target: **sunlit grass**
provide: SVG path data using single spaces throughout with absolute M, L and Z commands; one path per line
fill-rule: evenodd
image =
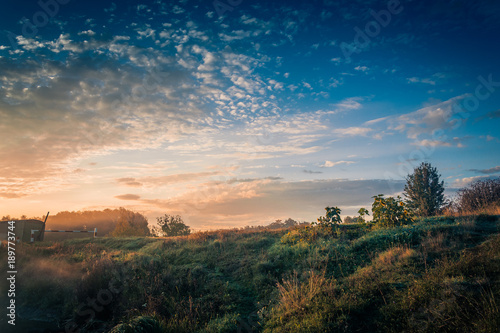
M 408 331 L 491 332 L 500 329 L 499 316 L 500 239 L 498 218 L 483 215 L 472 217 L 441 217 L 419 220 L 413 224 L 390 229 L 371 230 L 368 225 L 341 226 L 336 234 L 318 234 L 312 239 L 283 241 L 292 230 L 226 230 L 195 233 L 188 236 L 169 238 L 113 238 L 75 239 L 54 243 L 48 242 L 20 245 L 20 303 L 59 316 L 59 320 L 75 322 L 83 332 L 114 328 L 114 332 L 129 332 L 144 326 L 156 332 L 230 332 L 250 330 L 268 332 L 320 332 L 329 331 L 352 332 L 395 332 Z M 88 301 L 115 289 L 120 291 L 91 318 L 81 314 Z

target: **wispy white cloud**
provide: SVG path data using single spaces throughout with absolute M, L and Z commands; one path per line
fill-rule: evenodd
M 356 110 L 362 108 L 362 104 L 359 102 L 364 100 L 363 99 L 362 97 L 352 97 L 343 100 L 335 105 L 337 107 L 342 110 Z
M 354 68 L 357 71 L 365 72 L 369 71 L 369 67 L 365 66 L 358 66 Z
M 186 183 L 194 181 L 197 181 L 218 175 L 225 174 L 223 171 L 211 171 L 209 172 L 188 173 L 160 176 L 150 176 L 133 178 L 133 177 L 122 178 L 116 179 L 117 183 L 127 186 L 132 187 L 160 187 L 176 183 Z
M 79 32 L 78 35 L 82 35 L 93 36 L 96 34 L 95 32 L 89 29 L 89 30 Z
M 469 95 L 460 95 L 443 102 L 422 108 L 416 111 L 406 114 L 400 116 L 390 120 L 392 124 L 390 128 L 406 133 L 409 138 L 414 139 L 418 138 L 421 134 L 432 134 L 437 130 L 445 130 L 454 127 L 458 120 L 453 118 L 454 115 L 461 110 L 457 107 L 458 103 Z
M 439 72 L 434 74 L 431 77 L 427 78 L 411 77 L 406 79 L 408 83 L 420 83 L 424 84 L 435 85 L 439 82 L 441 82 L 449 77 L 448 75 L 444 73 Z
M 183 14 L 185 11 L 186 10 L 178 5 L 174 5 L 172 8 L 172 12 L 175 14 L 180 15 L 178 14 Z
M 334 161 L 336 162 L 328 161 L 324 161 L 326 162 L 322 165 L 319 166 L 324 167 L 333 167 L 338 165 L 345 164 L 347 165 L 357 163 L 353 161 Z
M 441 147 L 451 147 L 452 145 L 450 142 L 438 140 L 434 140 L 424 139 L 425 140 L 415 141 L 417 142 L 412 142 L 412 145 L 418 146 L 422 146 Z
M 385 116 L 387 117 L 382 117 L 370 120 L 363 123 L 365 125 L 369 125 L 369 126 L 382 122 L 389 120 L 392 117 L 388 116 Z
M 331 58 L 330 61 L 336 64 L 340 64 L 342 62 L 342 58 L 340 57 L 333 57 L 335 58 Z
M 436 81 L 432 79 L 428 78 L 424 78 L 412 77 L 411 78 L 407 78 L 408 83 L 421 83 L 433 85 L 436 85 Z
M 444 141 L 446 140 L 436 140 L 428 139 L 418 140 L 411 143 L 412 145 L 419 146 L 441 147 L 451 147 L 464 148 L 465 146 L 463 142 L 468 140 L 472 138 L 473 137 L 467 136 L 465 137 L 455 137 L 451 139 Z
M 151 27 L 147 27 L 142 29 L 137 29 L 138 37 L 140 39 L 150 38 L 153 40 L 157 39 L 156 38 L 156 32 L 155 30 L 150 28 Z
M 341 136 L 367 136 L 368 134 L 369 133 L 373 131 L 373 129 L 365 127 L 347 127 L 349 128 L 344 128 L 334 129 L 333 132 Z
M 455 179 L 453 183 L 451 185 L 452 188 L 462 188 L 467 186 L 473 182 L 486 179 L 492 178 L 495 176 L 486 175 L 482 175 L 480 176 L 474 176 L 470 177 L 460 178 Z

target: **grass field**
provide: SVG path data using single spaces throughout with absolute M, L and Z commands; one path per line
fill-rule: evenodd
M 419 220 L 413 224 L 391 229 L 375 229 L 367 225 L 343 225 L 332 235 L 318 233 L 307 239 L 295 237 L 301 230 L 222 231 L 198 233 L 185 237 L 165 239 L 151 238 L 115 238 L 75 239 L 59 242 L 46 242 L 18 246 L 18 312 L 25 320 L 48 321 L 61 326 L 59 331 L 110 332 L 498 332 L 500 328 L 500 224 L 498 216 L 480 215 L 467 217 L 438 217 Z M 2 259 L 7 254 L 2 248 Z

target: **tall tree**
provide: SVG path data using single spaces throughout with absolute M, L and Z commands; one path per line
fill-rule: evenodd
M 120 208 L 120 216 L 117 222 L 115 230 L 112 232 L 112 236 L 117 237 L 142 236 L 150 236 L 150 231 L 148 227 L 148 220 L 142 214 L 138 213 L 122 208 Z
M 420 216 L 431 216 L 437 214 L 445 203 L 444 190 L 444 181 L 440 181 L 440 176 L 436 168 L 432 167 L 430 163 L 423 162 L 419 167 L 415 168 L 413 174 L 407 176 L 406 179 L 407 182 L 404 189 L 404 195 L 409 207 L 413 209 L 416 214 Z
M 175 236 L 182 236 L 189 235 L 191 232 L 190 227 L 185 224 L 182 219 L 181 216 L 177 215 L 175 216 L 166 214 L 162 217 L 157 217 L 157 224 L 159 228 L 155 228 L 156 234 L 160 236 L 168 236 L 166 237 Z

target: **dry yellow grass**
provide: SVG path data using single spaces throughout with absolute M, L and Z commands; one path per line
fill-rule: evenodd
M 380 254 L 375 261 L 375 267 L 383 267 L 393 265 L 399 262 L 402 262 L 411 257 L 416 255 L 416 252 L 414 250 L 404 246 L 398 246 L 390 249 Z
M 418 255 L 416 251 L 405 246 L 398 246 L 389 249 L 379 254 L 368 266 L 358 269 L 355 273 L 348 277 L 350 287 L 365 292 L 372 292 L 380 288 L 377 281 L 389 282 L 398 280 L 398 276 L 393 273 L 398 271 L 402 265 L 404 265 L 412 258 Z
M 439 232 L 433 236 L 431 232 L 427 232 L 427 237 L 423 240 L 421 245 L 423 249 L 423 251 L 428 252 L 440 252 L 445 249 L 444 248 L 445 235 L 443 233 Z
M 319 273 L 311 271 L 307 274 L 309 275 L 306 281 L 300 282 L 296 271 L 289 279 L 277 284 L 280 300 L 279 305 L 281 312 L 287 315 L 297 314 L 304 310 L 310 305 L 314 298 L 324 290 L 329 290 L 334 288 L 334 282 L 325 278 L 325 272 Z
M 488 206 L 478 210 L 473 211 L 463 210 L 460 211 L 456 208 L 452 208 L 454 207 L 447 208 L 443 211 L 443 215 L 447 216 L 458 217 L 468 217 L 477 215 L 481 214 L 492 215 L 500 215 L 500 205 L 499 203 L 495 203 Z

